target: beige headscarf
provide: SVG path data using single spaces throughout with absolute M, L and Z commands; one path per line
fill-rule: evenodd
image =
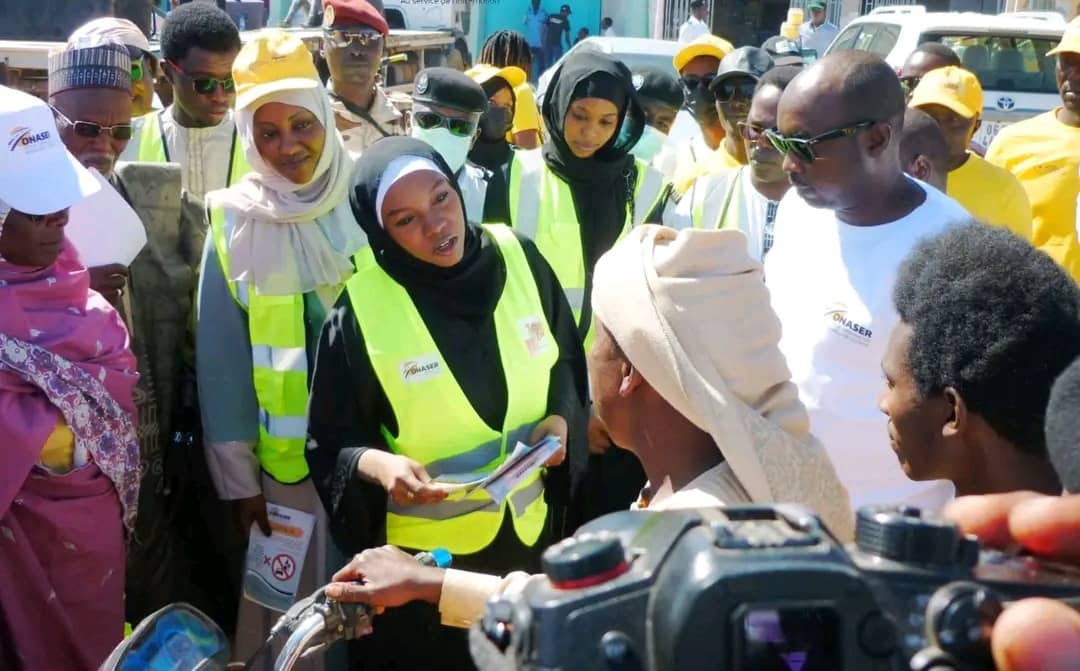
M 808 417 L 778 346 L 781 330 L 764 284 L 762 265 L 748 256 L 745 236 L 737 230 L 681 230 L 649 225 L 635 228 L 596 263 L 592 296 L 593 310 L 637 370 L 661 396 L 692 423 L 711 434 L 752 503 L 799 503 L 815 511 L 839 539 L 850 540 L 854 523 L 848 495 L 822 445 L 810 432 Z

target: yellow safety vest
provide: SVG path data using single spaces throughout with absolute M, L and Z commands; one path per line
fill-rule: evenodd
M 719 212 L 715 212 L 710 208 L 706 210 L 706 204 L 713 192 L 704 188 L 697 188 L 704 184 L 700 181 L 707 178 L 699 178 L 691 189 L 690 194 L 692 201 L 692 226 L 696 229 L 707 229 L 711 230 L 728 229 L 740 230 L 739 219 L 742 207 L 740 182 L 743 168 L 739 168 L 730 175 Z
M 137 161 L 161 163 L 170 161 L 167 143 L 162 129 L 161 116 L 165 110 L 145 114 L 141 119 L 139 130 Z M 233 148 L 229 163 L 226 187 L 235 183 L 251 170 L 246 158 L 242 144 L 239 140 L 237 131 L 234 127 L 232 139 Z
M 515 151 L 510 172 L 509 196 L 512 224 L 516 230 L 533 240 L 559 280 L 581 330 L 587 326 L 585 345 L 587 352 L 595 335 L 592 323 L 585 325 L 581 323 L 585 297 L 586 272 L 580 228 L 569 185 L 550 170 L 544 161 L 540 149 Z M 629 208 L 624 226 L 619 235 L 620 240 L 633 226 L 641 225 L 668 191 L 668 183 L 661 174 L 639 159 L 635 159 L 637 170 L 633 206 Z
M 397 436 L 382 428 L 390 450 L 422 463 L 430 475 L 490 472 L 500 465 L 519 440 L 527 444 L 533 426 L 546 415 L 550 372 L 558 358 L 559 348 L 546 319 L 536 284 L 519 242 L 508 227 L 499 224 L 482 227 L 495 242 L 506 265 L 506 282 L 494 313 L 497 340 L 507 388 L 507 409 L 501 432 L 492 429 L 481 419 L 460 387 L 406 290 L 379 267 L 369 246 L 355 256 L 357 272 L 346 285 L 374 371 L 397 419 Z M 527 546 L 535 545 L 544 527 L 547 513 L 540 473 L 536 472 L 512 491 L 500 506 L 483 491 L 433 504 L 404 506 L 388 503 L 387 543 L 424 551 L 443 546 L 455 554 L 470 554 L 485 548 L 496 538 L 509 505 L 517 537 Z
M 293 484 L 307 478 L 308 468 L 305 457 L 308 393 L 308 367 L 303 295 L 277 296 L 262 296 L 246 283 L 227 281 L 230 293 L 239 306 L 247 313 L 253 364 L 253 379 L 259 410 L 259 441 L 254 451 L 263 469 L 279 482 Z M 225 211 L 219 207 L 211 210 L 209 216 L 214 245 L 225 277 L 230 276 Z

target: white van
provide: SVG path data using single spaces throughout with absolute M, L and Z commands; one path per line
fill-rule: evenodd
M 1060 40 L 1066 25 L 1065 19 L 1057 13 L 1019 12 L 994 16 L 967 12 L 935 13 L 926 12 L 925 7 L 915 5 L 878 8 L 848 24 L 829 47 L 827 53 L 851 49 L 869 51 L 879 55 L 898 71 L 912 51 L 923 42 L 941 42 L 956 51 L 964 65 L 978 76 L 984 90 L 983 124 L 975 138 L 977 143 L 987 146 L 1000 129 L 1005 126 L 1052 109 L 1061 103 L 1055 77 L 1055 57 L 1046 55 Z

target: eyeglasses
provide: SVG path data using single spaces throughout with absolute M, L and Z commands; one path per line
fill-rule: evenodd
M 776 150 L 786 155 L 792 155 L 804 163 L 811 163 L 817 158 L 812 148 L 819 143 L 855 135 L 859 131 L 869 128 L 876 124 L 876 121 L 866 120 L 851 125 L 826 132 L 810 138 L 785 137 L 776 130 L 766 130 L 765 135 Z
M 728 102 L 739 98 L 747 100 L 752 99 L 757 83 L 755 80 L 744 77 L 732 77 L 720 81 L 713 89 L 718 101 L 724 102 Z
M 214 77 L 202 77 L 196 78 L 189 75 L 177 64 L 171 60 L 167 61 L 176 72 L 192 82 L 194 90 L 198 93 L 204 95 L 209 95 L 215 92 L 220 86 L 224 92 L 229 93 L 235 90 L 235 81 L 231 76 L 223 79 L 219 79 Z
M 67 125 L 71 127 L 76 135 L 87 138 L 96 138 L 104 133 L 118 140 L 130 140 L 133 135 L 133 126 L 129 123 L 106 126 L 93 122 L 80 120 L 74 121 L 67 117 L 55 107 L 50 106 L 53 112 Z
M 347 47 L 354 42 L 361 48 L 367 48 L 381 45 L 383 37 L 379 32 L 370 31 L 326 30 L 323 34 L 326 39 L 334 46 L 338 48 L 343 48 Z
M 770 131 L 776 129 L 768 129 L 760 125 L 747 122 L 738 122 L 737 127 L 742 137 L 752 143 L 757 143 L 764 139 L 768 139 L 767 135 Z
M 899 79 L 901 85 L 905 92 L 910 94 L 918 85 L 921 80 L 921 76 L 906 76 Z
M 692 90 L 699 87 L 707 89 L 715 77 L 715 74 L 697 75 L 688 74 L 681 77 L 681 81 L 684 86 L 689 89 Z
M 451 134 L 460 137 L 471 137 L 475 132 L 478 126 L 478 121 L 472 121 L 463 119 L 447 117 L 439 113 L 428 111 L 414 111 L 412 115 L 414 123 L 422 129 L 429 130 L 441 127 L 447 128 Z

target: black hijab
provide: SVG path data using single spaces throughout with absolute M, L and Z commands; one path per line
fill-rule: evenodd
M 505 266 L 496 247 L 487 242 L 479 229 L 469 224 L 466 217 L 463 258 L 456 265 L 446 268 L 427 263 L 415 257 L 395 242 L 380 225 L 376 205 L 376 199 L 382 177 L 393 160 L 403 156 L 411 156 L 429 160 L 434 163 L 447 179 L 464 208 L 464 202 L 456 179 L 441 155 L 424 141 L 405 136 L 391 136 L 377 141 L 365 149 L 363 159 L 357 163 L 353 173 L 350 203 L 355 218 L 365 232 L 378 264 L 391 277 L 405 288 L 414 300 L 436 306 L 458 317 L 477 317 L 489 315 L 494 309 L 505 283 Z
M 597 259 L 614 244 L 625 223 L 628 203 L 632 201 L 636 172 L 633 156 L 629 152 L 644 132 L 645 116 L 633 85 L 631 72 L 623 63 L 606 54 L 589 50 L 582 50 L 571 53 L 555 73 L 544 97 L 542 113 L 546 128 L 546 137 L 542 151 L 547 165 L 569 185 L 581 231 L 587 274 L 591 276 L 591 271 Z M 572 101 L 588 97 L 603 98 L 612 102 L 619 109 L 619 123 L 611 139 L 589 159 L 575 157 L 564 139 L 564 124 Z

